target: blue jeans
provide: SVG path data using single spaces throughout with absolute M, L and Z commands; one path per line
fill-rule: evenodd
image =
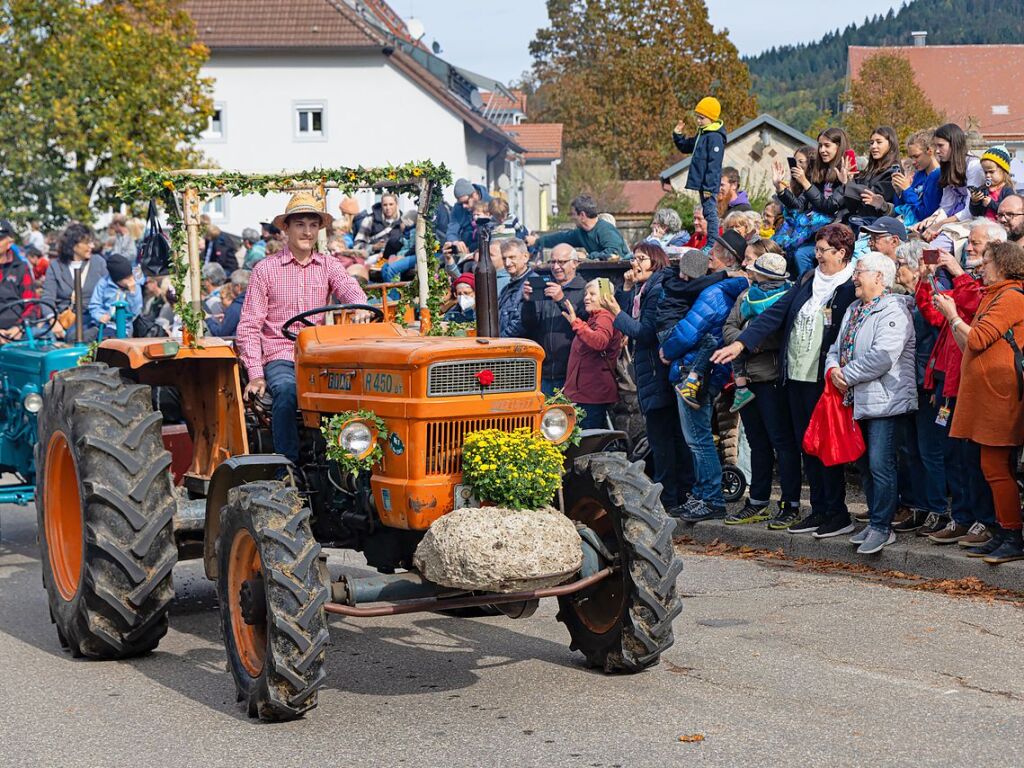
M 415 255 L 410 255 L 384 264 L 381 270 L 382 281 L 386 283 L 390 282 L 394 282 L 400 279 L 402 273 L 415 266 L 416 260 Z
M 948 425 L 943 429 L 947 434 L 944 452 L 946 475 L 950 480 L 951 502 L 951 517 L 956 524 L 968 527 L 979 521 L 989 527 L 995 525 L 995 512 L 990 486 L 986 481 L 980 465 L 980 449 L 977 444 L 965 439 L 948 437 Z M 950 410 L 950 425 L 956 404 L 956 398 L 949 398 L 948 403 Z M 945 399 L 938 402 L 946 403 Z
M 939 409 L 931 403 L 931 392 L 919 388 L 918 409 L 914 416 L 914 423 L 916 435 L 918 464 L 913 471 L 916 476 L 916 496 L 922 510 L 941 514 L 946 512 L 946 473 L 944 453 L 948 439 L 945 428 L 935 424 Z
M 797 274 L 793 277 L 797 278 L 809 269 L 813 269 L 817 265 L 815 254 L 815 247 L 814 242 L 802 245 L 797 248 L 794 254 L 794 261 L 796 266 Z
M 607 413 L 610 406 L 607 404 L 584 404 L 580 403 L 579 406 L 585 411 L 585 416 L 580 425 L 581 429 L 608 429 Z
M 721 346 L 718 340 L 713 334 L 707 333 L 701 339 L 698 345 L 695 349 L 695 356 L 689 366 L 690 373 L 695 374 L 703 378 L 707 375 L 711 367 L 710 362 L 711 355 Z
M 712 412 L 712 404 L 716 395 L 711 386 L 701 388 L 698 400 L 701 404 L 699 409 L 693 409 L 677 396 L 677 407 L 679 411 L 684 438 L 692 457 L 695 478 L 692 490 L 692 495 L 713 507 L 724 508 L 725 503 L 722 491 L 722 470 L 720 460 L 714 442 L 711 424 Z
M 810 493 L 811 512 L 834 517 L 848 517 L 848 509 L 845 502 L 845 491 L 846 487 L 845 472 L 843 465 L 827 467 L 816 457 L 803 453 L 804 468 Z M 798 445 L 802 445 L 803 438 L 815 407 L 823 391 L 824 386 L 823 382 L 803 382 L 790 380 L 784 386 L 790 408 L 794 437 L 797 441 Z
M 752 383 L 748 385 L 756 398 L 739 412 L 751 452 L 751 481 L 749 495 L 751 501 L 767 503 L 771 498 L 773 470 L 777 459 L 782 501 L 799 504 L 801 492 L 801 473 L 799 448 L 794 437 L 788 403 L 779 382 Z
M 717 206 L 717 190 L 710 193 L 700 192 L 702 211 L 707 222 L 708 247 L 714 242 L 714 238 L 718 236 L 720 224 Z M 705 193 L 710 195 L 706 200 L 704 198 Z
M 295 366 L 292 361 L 277 360 L 267 363 L 264 367 L 264 375 L 267 388 L 273 397 L 272 412 L 272 426 L 274 450 L 296 464 L 299 460 L 299 442 L 297 418 L 297 401 L 295 371 Z
M 869 527 L 888 533 L 897 507 L 898 494 L 897 485 L 897 444 L 902 420 L 908 416 L 893 416 L 859 420 L 866 446 L 865 454 L 857 461 L 863 489 L 866 496 L 870 517 Z
M 676 409 L 670 405 L 662 408 L 650 409 L 644 413 L 648 440 L 652 455 L 654 471 L 652 475 L 654 482 L 662 485 L 661 501 L 666 509 L 670 509 L 680 504 L 691 490 L 694 483 L 693 468 L 690 453 L 683 437 L 680 418 Z
M 554 390 L 564 388 L 564 379 L 547 377 L 542 377 L 541 382 L 541 391 L 546 397 L 550 397 L 554 394 Z

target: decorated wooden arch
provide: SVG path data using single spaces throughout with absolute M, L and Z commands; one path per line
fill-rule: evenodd
M 162 202 L 167 215 L 172 249 L 170 279 L 178 297 L 190 296 L 191 301 L 178 301 L 175 309 L 182 322 L 184 341 L 194 346 L 203 334 L 203 316 L 200 297 L 199 214 L 203 200 L 216 195 L 245 195 L 310 191 L 324 205 L 328 189 L 336 189 L 348 196 L 361 189 L 389 189 L 413 197 L 417 206 L 416 245 L 417 267 L 416 278 L 402 290 L 399 317 L 408 305 L 428 310 L 420 316 L 436 319 L 451 285 L 441 262 L 433 257 L 440 249 L 431 224 L 441 200 L 443 187 L 451 183 L 451 174 L 443 164 L 422 161 L 371 168 L 325 168 L 274 174 L 255 174 L 213 169 L 176 170 L 151 170 L 119 178 L 115 184 L 118 198 L 131 206 L 152 199 Z M 440 327 L 427 322 L 426 332 L 441 332 Z

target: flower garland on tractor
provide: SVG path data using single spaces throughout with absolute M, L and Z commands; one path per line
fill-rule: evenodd
M 179 298 L 185 296 L 188 271 L 187 235 L 177 194 L 190 187 L 212 189 L 218 194 L 242 195 L 257 194 L 264 196 L 282 186 L 317 185 L 332 182 L 345 196 L 383 182 L 392 182 L 394 191 L 406 193 L 419 204 L 419 182 L 424 179 L 430 182 L 430 194 L 425 223 L 424 245 L 427 256 L 428 294 L 427 307 L 435 321 L 440 319 L 440 309 L 450 290 L 450 281 L 441 263 L 436 257 L 440 247 L 434 233 L 432 224 L 445 186 L 451 183 L 451 172 L 442 164 L 424 161 L 373 168 L 316 169 L 294 174 L 248 174 L 228 171 L 195 177 L 169 171 L 148 170 L 119 178 L 116 185 L 118 198 L 128 204 L 156 199 L 162 202 L 168 217 L 171 250 L 170 280 Z M 174 308 L 193 343 L 201 336 L 203 318 L 197 314 L 189 302 L 179 301 Z M 418 277 L 403 288 L 396 314 L 401 319 L 408 308 L 416 303 L 419 294 Z M 431 335 L 444 333 L 439 322 L 434 322 Z

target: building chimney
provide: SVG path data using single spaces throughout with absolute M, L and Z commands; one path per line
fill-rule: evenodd
M 927 31 L 912 31 L 911 36 L 913 40 L 913 45 L 916 47 L 922 47 L 926 45 Z

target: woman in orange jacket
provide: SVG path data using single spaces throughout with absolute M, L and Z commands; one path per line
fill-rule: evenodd
M 1024 440 L 1024 363 L 1021 352 L 1024 335 L 1024 250 L 1014 242 L 1000 242 L 987 245 L 982 260 L 983 297 L 970 326 L 959 317 L 954 300 L 945 294 L 937 294 L 934 300 L 937 307 L 949 321 L 954 339 L 964 352 L 958 401 L 950 431 L 952 437 L 968 439 L 980 445 L 982 470 L 991 489 L 999 528 L 990 542 L 967 552 L 984 555 L 985 562 L 996 564 L 1024 558 L 1020 496 L 1015 476 L 1018 452 Z

